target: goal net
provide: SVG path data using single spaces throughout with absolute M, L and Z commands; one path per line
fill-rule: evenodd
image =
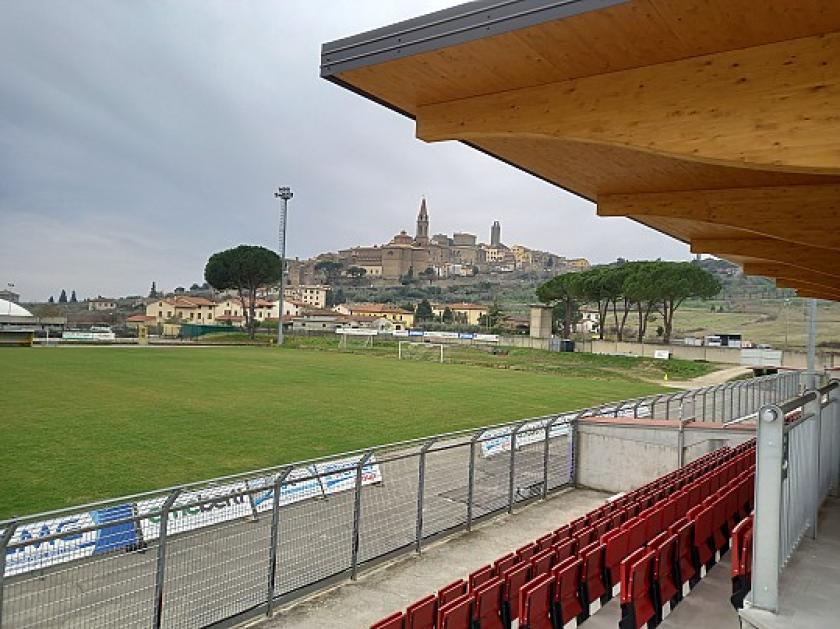
M 433 343 L 410 341 L 400 341 L 398 345 L 398 358 L 401 360 L 418 360 L 433 361 L 443 363 L 445 360 L 449 350 L 443 343 Z

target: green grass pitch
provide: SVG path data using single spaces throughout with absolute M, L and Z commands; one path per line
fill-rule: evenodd
M 597 378 L 475 366 L 396 360 L 396 351 L 390 356 L 265 347 L 75 348 L 11 348 L 0 350 L 0 374 L 3 423 L 0 444 L 0 518 L 75 505 L 81 503 L 432 434 L 555 412 L 656 392 L 661 388 L 615 372 Z

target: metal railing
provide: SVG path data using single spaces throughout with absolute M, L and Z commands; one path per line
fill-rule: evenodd
M 797 372 L 685 392 L 649 396 L 553 415 L 433 436 L 152 492 L 0 522 L 0 628 L 73 627 L 195 627 L 272 613 L 273 607 L 340 579 L 354 578 L 360 570 L 399 553 L 420 552 L 428 540 L 470 528 L 479 520 L 504 512 L 573 484 L 576 453 L 574 446 L 577 419 L 588 416 L 723 421 L 755 413 L 761 403 L 783 400 L 799 388 Z
M 804 536 L 817 538 L 819 509 L 831 491 L 836 491 L 840 482 L 840 386 L 836 380 L 818 389 L 809 391 L 783 403 L 765 405 L 758 411 L 755 500 L 753 544 L 752 590 L 746 601 L 748 606 L 778 613 L 779 576 Z

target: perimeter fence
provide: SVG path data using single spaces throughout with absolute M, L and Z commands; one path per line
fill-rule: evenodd
M 419 552 L 427 541 L 472 527 L 476 522 L 546 496 L 573 483 L 575 462 L 574 435 L 576 421 L 587 415 L 728 422 L 741 420 L 765 404 L 777 402 L 799 393 L 799 374 L 794 372 L 695 390 L 656 395 L 552 415 L 418 439 L 163 490 L 0 522 L 0 628 L 26 629 L 38 627 L 203 627 L 271 613 L 274 607 L 340 579 L 354 578 L 360 570 L 399 553 Z

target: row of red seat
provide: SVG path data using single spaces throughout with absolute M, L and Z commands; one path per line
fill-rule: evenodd
M 595 608 L 621 590 L 624 624 L 640 626 L 656 615 L 666 602 L 679 600 L 682 584 L 693 579 L 701 571 L 700 560 L 708 564 L 709 539 L 717 542 L 745 512 L 752 497 L 749 473 L 755 461 L 750 444 L 733 449 L 723 448 L 610 502 L 471 573 L 466 580 L 460 580 L 373 625 L 377 629 L 504 629 L 518 618 L 520 627 L 535 628 L 561 626 L 576 617 L 582 623 Z

